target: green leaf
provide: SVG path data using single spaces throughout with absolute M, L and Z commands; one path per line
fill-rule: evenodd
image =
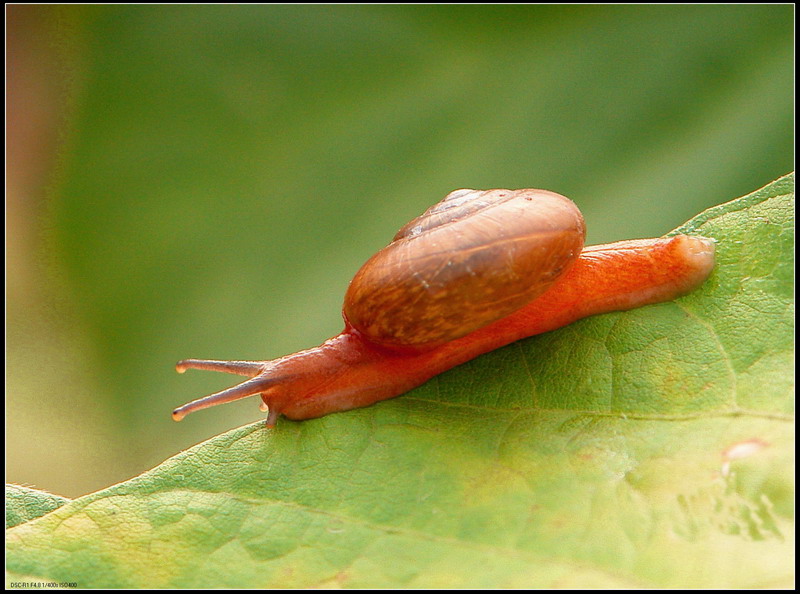
M 516 343 L 450 371 L 409 394 L 365 408 L 303 422 L 280 421 L 273 432 L 256 423 L 225 433 L 182 453 L 130 481 L 75 500 L 48 515 L 13 528 L 7 532 L 7 568 L 15 575 L 34 575 L 91 588 L 306 587 L 463 587 L 741 588 L 790 586 L 793 568 L 793 250 L 794 175 L 789 175 L 750 195 L 706 211 L 678 230 L 717 239 L 718 265 L 703 288 L 677 301 L 583 320 L 564 329 Z
M 470 6 L 161 5 L 34 5 L 50 26 L 19 33 L 20 50 L 36 40 L 46 55 L 23 53 L 21 65 L 37 66 L 40 78 L 18 77 L 30 94 L 15 120 L 51 128 L 49 152 L 42 137 L 35 151 L 17 151 L 35 160 L 16 172 L 48 192 L 15 192 L 8 210 L 8 480 L 76 497 L 132 477 L 186 447 L 256 418 L 252 402 L 235 403 L 176 427 L 168 411 L 191 398 L 225 387 L 230 378 L 210 374 L 175 374 L 173 363 L 182 358 L 267 359 L 316 345 L 340 331 L 342 298 L 355 271 L 405 223 L 457 188 L 549 188 L 574 200 L 585 214 L 590 244 L 661 234 L 707 208 L 760 187 L 794 167 L 794 7 L 790 5 L 568 5 Z M 41 89 L 62 86 L 71 92 L 49 96 L 56 112 L 36 113 L 48 102 Z M 32 138 L 28 127 L 14 127 L 20 137 L 8 144 L 27 148 Z
M 60 507 L 71 500 L 64 497 L 39 490 L 12 484 L 6 484 L 5 490 L 6 514 L 6 528 L 12 527 L 44 515 Z

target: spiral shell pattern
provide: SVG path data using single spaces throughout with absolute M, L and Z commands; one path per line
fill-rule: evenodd
M 581 213 L 572 201 L 556 193 L 535 189 L 508 190 L 504 189 L 480 190 L 462 189 L 451 192 L 446 198 L 400 229 L 391 243 L 369 259 L 353 278 L 346 293 L 343 311 L 347 324 L 375 343 L 392 347 L 431 348 L 465 335 L 523 307 L 547 290 L 580 254 L 585 239 L 585 226 Z

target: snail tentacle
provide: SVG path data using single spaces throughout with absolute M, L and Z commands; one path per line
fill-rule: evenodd
M 173 410 L 172 416 L 175 421 L 181 421 L 187 414 L 219 404 L 226 403 L 241 399 L 264 392 L 268 388 L 280 381 L 280 378 L 272 377 L 265 375 L 259 375 L 230 388 L 221 391 L 190 402 Z
M 188 369 L 193 369 L 215 371 L 251 377 L 258 375 L 264 368 L 264 361 L 229 361 L 213 360 L 187 359 L 179 361 L 176 365 L 176 369 L 179 373 L 183 373 Z
M 268 417 L 267 415 L 266 424 L 266 428 L 274 428 L 276 424 L 277 420 L 279 414 L 277 410 L 273 408 L 269 408 Z

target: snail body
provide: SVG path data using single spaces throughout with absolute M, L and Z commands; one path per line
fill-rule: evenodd
M 220 361 L 189 359 L 177 363 L 179 373 L 191 368 L 220 371 L 250 377 L 241 384 L 189 403 L 172 411 L 175 421 L 196 410 L 258 394 L 269 411 L 267 424 L 273 427 L 279 414 L 298 421 L 367 405 L 402 394 L 442 372 L 516 340 L 561 327 L 583 317 L 670 300 L 693 290 L 705 280 L 714 266 L 714 244 L 708 239 L 683 235 L 666 238 L 628 241 L 584 248 L 585 224 L 577 207 L 569 199 L 547 190 L 486 190 L 456 190 L 401 229 L 390 244 L 369 259 L 350 282 L 343 309 L 345 330 L 321 345 L 270 361 Z

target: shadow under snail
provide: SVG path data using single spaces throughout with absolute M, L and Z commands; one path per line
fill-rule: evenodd
M 671 300 L 694 290 L 706 280 L 714 265 L 714 241 L 705 238 L 685 235 L 584 247 L 585 227 L 582 215 L 574 203 L 565 197 L 543 189 L 479 190 L 458 189 L 399 230 L 390 244 L 371 257 L 354 276 L 346 293 L 343 310 L 345 330 L 319 346 L 270 361 L 224 361 L 189 359 L 178 362 L 176 370 L 206 369 L 249 377 L 238 385 L 181 406 L 171 413 L 176 421 L 197 410 L 259 394 L 263 401 L 262 410 L 268 410 L 267 426 L 274 426 L 279 414 L 298 421 L 363 406 L 400 395 L 443 372 L 480 355 L 526 337 L 553 330 L 587 316 Z

